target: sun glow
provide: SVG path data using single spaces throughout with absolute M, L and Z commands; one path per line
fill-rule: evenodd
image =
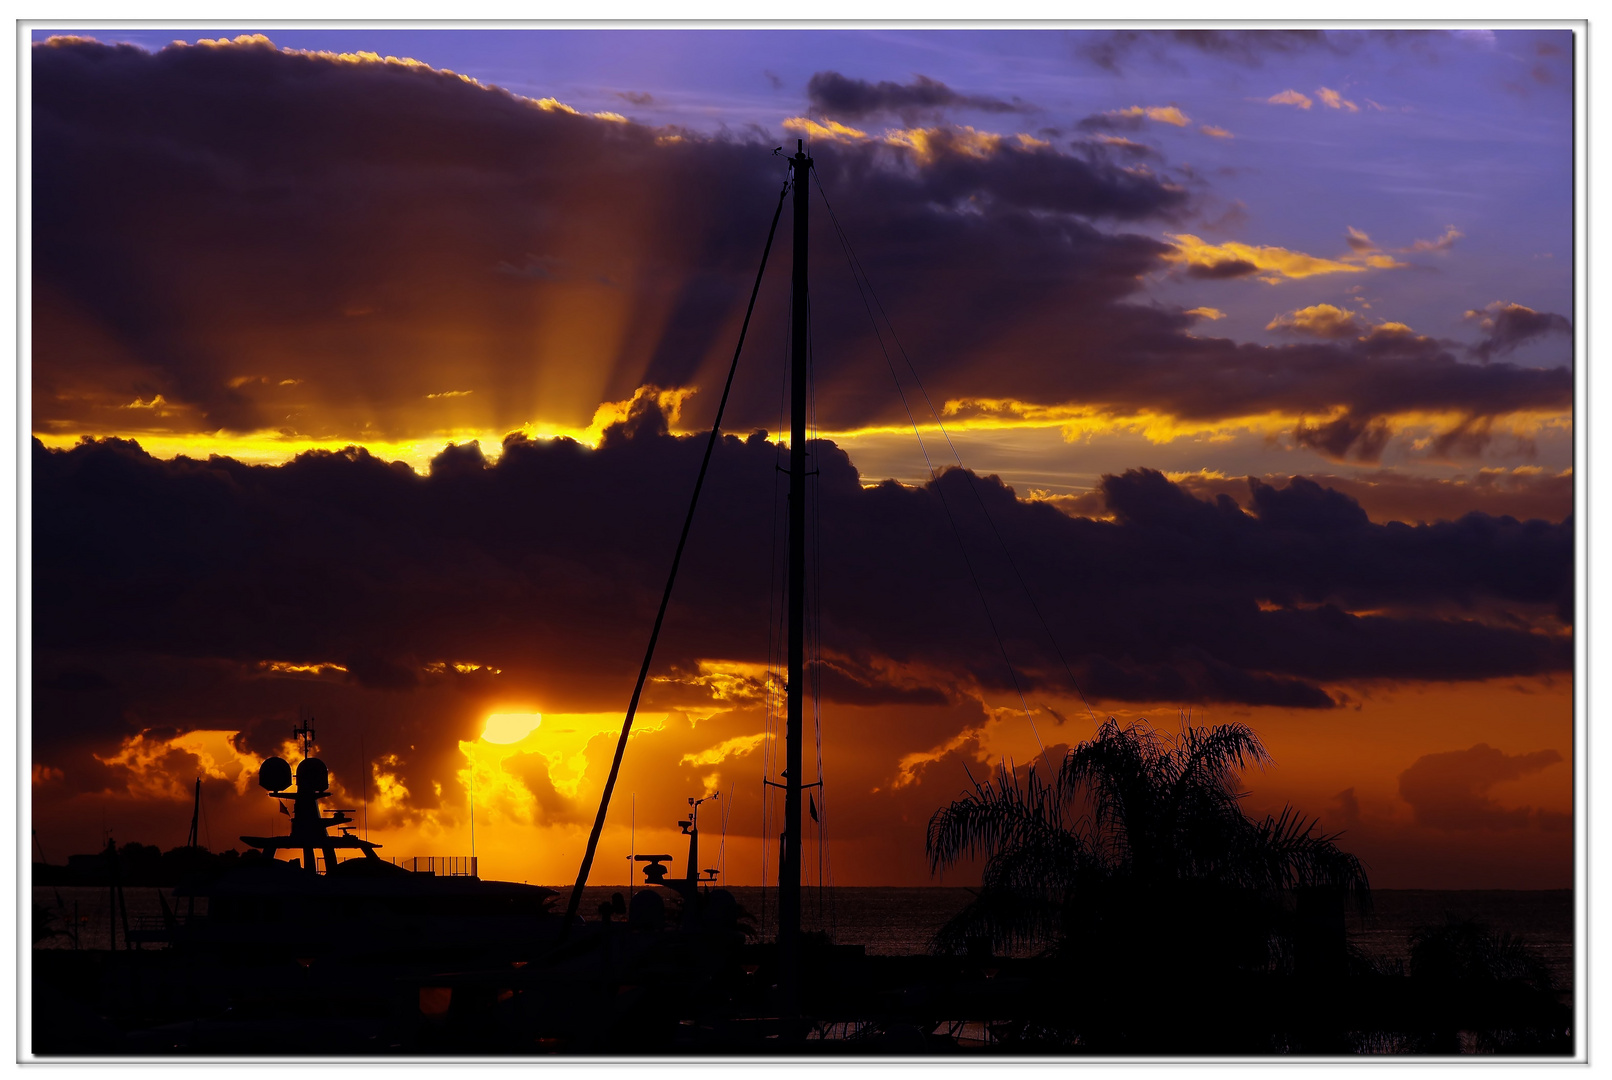
M 485 742 L 503 745 L 513 744 L 521 741 L 538 728 L 542 720 L 541 713 L 499 713 L 488 716 L 481 738 Z
M 385 461 L 403 461 L 419 474 L 429 473 L 430 461 L 448 445 L 478 443 L 489 462 L 498 460 L 505 439 L 514 434 L 535 440 L 567 438 L 590 448 L 598 448 L 605 430 L 628 419 L 636 403 L 652 399 L 667 417 L 671 432 L 685 435 L 680 423 L 684 403 L 698 391 L 692 387 L 666 389 L 645 385 L 623 400 L 602 400 L 585 426 L 536 419 L 513 428 L 445 427 L 416 439 L 387 439 L 360 432 L 329 438 L 264 431 L 245 433 L 150 430 L 134 427 L 102 431 L 35 430 L 34 436 L 49 449 L 69 450 L 83 439 L 116 436 L 135 440 L 146 453 L 165 460 L 184 455 L 201 460 L 215 454 L 253 465 L 279 465 L 307 451 L 320 450 L 338 453 L 350 446 L 360 446 Z

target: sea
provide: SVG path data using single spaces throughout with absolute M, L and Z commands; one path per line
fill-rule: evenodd
M 1547 965 L 1560 992 L 1574 989 L 1574 911 L 1572 890 L 1507 891 L 1493 890 L 1378 890 L 1372 890 L 1373 912 L 1362 916 L 1351 910 L 1347 918 L 1351 941 L 1365 953 L 1387 961 L 1408 956 L 1408 938 L 1417 927 L 1441 925 L 1447 916 L 1475 920 L 1518 939 Z M 926 952 L 937 929 L 969 903 L 973 893 L 964 887 L 839 887 L 805 890 L 802 903 L 803 929 L 826 931 L 836 943 L 862 946 L 872 955 L 912 955 Z M 49 917 L 49 927 L 62 932 L 39 943 L 38 948 L 106 949 L 111 936 L 108 888 L 35 886 L 32 891 L 34 905 Z M 172 911 L 183 913 L 190 901 L 174 897 L 172 888 L 128 887 L 124 893 L 131 926 L 150 925 L 161 919 L 164 900 Z M 753 887 L 730 888 L 761 940 L 776 933 L 776 889 Z M 589 886 L 579 908 L 586 917 L 596 917 L 598 906 L 626 887 Z M 556 904 L 564 904 L 569 888 L 558 886 Z M 205 900 L 199 900 L 198 912 L 205 913 Z

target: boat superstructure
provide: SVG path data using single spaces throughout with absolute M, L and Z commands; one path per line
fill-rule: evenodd
M 295 769 L 295 787 L 292 791 L 293 771 L 286 759 L 274 756 L 264 761 L 259 770 L 258 783 L 274 799 L 292 801 L 291 828 L 286 836 L 242 836 L 241 840 L 271 858 L 283 850 L 301 850 L 300 867 L 310 873 L 317 873 L 316 855 L 322 855 L 326 875 L 338 867 L 337 850 L 359 850 L 365 859 L 379 861 L 376 850 L 381 846 L 354 835 L 349 811 L 338 809 L 329 817 L 324 816 L 320 802 L 330 797 L 328 768 L 323 761 L 310 755 L 315 734 L 310 717 L 292 734 L 303 742 L 303 757 Z M 331 828 L 338 829 L 338 835 L 330 836 Z

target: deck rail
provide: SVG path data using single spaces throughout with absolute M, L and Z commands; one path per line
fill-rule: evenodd
M 415 873 L 428 874 L 438 876 L 455 876 L 478 877 L 478 856 L 422 856 L 402 859 L 394 857 L 391 862 Z

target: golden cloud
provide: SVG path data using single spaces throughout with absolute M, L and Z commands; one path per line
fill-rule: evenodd
M 1213 321 L 1217 321 L 1226 318 L 1226 313 L 1218 309 L 1211 307 L 1198 307 L 1187 310 L 1184 314 L 1195 316 Z
M 322 676 L 329 673 L 345 674 L 348 670 L 345 666 L 332 662 L 296 662 L 267 660 L 257 662 L 256 668 L 260 673 L 279 675 L 305 675 Z
M 1147 107 L 1137 106 L 1108 111 L 1107 115 L 1126 118 L 1144 117 L 1148 119 L 1178 127 L 1185 127 L 1192 122 L 1176 105 Z
M 1250 274 L 1255 274 L 1271 284 L 1283 278 L 1298 279 L 1333 273 L 1359 273 L 1365 268 L 1353 261 L 1322 258 L 1271 245 L 1251 245 L 1230 241 L 1220 244 L 1212 244 L 1190 234 L 1165 234 L 1174 243 L 1175 251 L 1165 256 L 1167 261 L 1207 271 L 1212 275 L 1218 268 L 1234 268 L 1242 265 L 1251 266 Z M 1378 266 L 1368 258 L 1364 261 L 1371 266 Z
M 92 755 L 104 765 L 123 770 L 127 793 L 138 799 L 185 801 L 192 797 L 192 780 L 196 776 L 226 781 L 244 795 L 263 761 L 256 754 L 238 749 L 235 742 L 239 731 L 216 729 L 199 729 L 168 737 L 154 735 L 148 729 L 124 738 L 117 751 L 106 756 Z
M 886 132 L 882 138 L 886 144 L 905 147 L 914 151 L 921 162 L 926 164 L 934 160 L 940 147 L 976 158 L 987 158 L 998 152 L 1007 138 L 999 134 L 978 131 L 969 125 L 949 128 L 926 128 L 894 129 Z M 1027 136 L 1021 136 L 1016 140 L 1025 145 Z
M 195 47 L 216 49 L 231 48 L 262 48 L 288 55 L 300 56 L 343 64 L 380 65 L 425 71 L 453 78 L 484 90 L 493 90 L 474 78 L 412 58 L 383 55 L 367 50 L 340 52 L 279 47 L 268 37 L 262 34 L 243 34 L 232 38 L 212 39 L 204 38 L 197 41 Z M 588 115 L 595 119 L 615 123 L 629 123 L 628 118 L 611 110 L 585 114 L 573 107 L 552 97 L 533 99 L 518 94 L 508 93 L 516 100 L 544 111 L 558 111 L 580 116 Z M 191 47 L 184 41 L 174 41 L 174 47 Z M 46 45 L 55 42 L 55 38 L 47 40 Z M 62 43 L 72 43 L 65 39 Z
M 1307 334 L 1318 337 L 1333 339 L 1355 336 L 1363 329 L 1357 313 L 1325 303 L 1321 303 L 1279 315 L 1266 325 L 1265 330 Z
M 759 703 L 783 691 L 765 664 L 722 660 L 700 659 L 695 674 L 681 672 L 670 675 L 653 677 L 652 682 L 684 688 L 697 688 L 708 696 L 708 702 L 732 705 Z
M 826 118 L 821 123 L 802 116 L 788 118 L 783 121 L 781 126 L 786 130 L 795 131 L 813 139 L 837 141 L 854 141 L 868 139 L 868 134 L 863 131 Z
M 360 443 L 374 455 L 388 461 L 402 461 L 422 475 L 445 446 L 478 443 L 489 461 L 497 460 L 506 434 L 517 434 L 532 439 L 566 438 L 596 449 L 605 429 L 628 418 L 636 402 L 652 399 L 666 416 L 672 433 L 683 434 L 679 425 L 683 404 L 698 391 L 696 387 L 665 389 L 643 385 L 628 399 L 600 403 L 586 427 L 544 420 L 531 420 L 510 430 L 443 427 L 421 439 L 391 440 L 380 438 L 322 438 L 272 430 L 241 433 L 218 431 L 180 434 L 142 432 L 122 427 L 114 430 L 123 437 L 138 437 L 141 447 L 152 456 L 169 459 L 182 455 L 203 460 L 214 454 L 252 465 L 282 464 L 309 450 L 339 452 Z M 51 449 L 70 449 L 82 439 L 104 433 L 76 430 L 35 432 L 42 444 Z
M 124 409 L 135 410 L 150 410 L 156 412 L 160 415 L 166 415 L 166 408 L 169 404 L 162 394 L 158 393 L 149 401 L 138 398 L 120 407 Z
M 680 758 L 680 765 L 710 766 L 719 764 L 728 758 L 741 756 L 751 753 L 769 737 L 765 732 L 750 735 L 744 735 L 730 738 L 715 746 L 702 751 L 685 754 Z
M 1317 89 L 1317 94 L 1320 98 L 1329 108 L 1358 112 L 1359 108 L 1355 103 L 1343 98 L 1339 92 L 1325 87 Z
M 1097 134 L 1095 140 L 1103 144 L 1133 151 L 1147 151 L 1151 150 L 1146 145 L 1121 136 L 1106 134 Z
M 1291 105 L 1307 110 L 1311 108 L 1313 103 L 1311 98 L 1306 95 L 1292 89 L 1288 89 L 1265 99 L 1268 104 Z
M 1407 250 L 1414 253 L 1433 252 L 1441 253 L 1449 250 L 1457 240 L 1465 235 L 1450 224 L 1441 236 L 1432 240 L 1416 239 Z
M 1214 125 L 1204 125 L 1199 128 L 1202 133 L 1211 137 L 1229 139 L 1234 138 L 1234 136 L 1228 129 Z

